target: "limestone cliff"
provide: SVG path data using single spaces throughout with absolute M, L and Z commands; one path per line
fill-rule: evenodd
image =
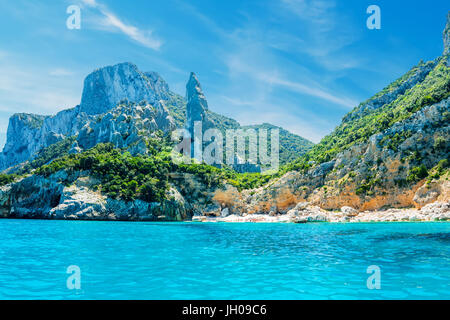
M 153 104 L 161 100 L 167 100 L 169 95 L 169 89 L 167 84 L 156 72 L 142 73 L 134 64 L 128 63 L 122 63 L 115 65 L 102 68 L 95 71 L 86 77 L 83 90 L 80 107 L 82 112 L 89 114 L 103 114 L 118 104 L 121 100 L 126 99 L 131 102 L 139 102 L 145 100 L 148 104 Z
M 7 141 L 0 157 L 0 172 L 6 169 L 11 172 L 16 170 L 15 166 L 34 159 L 42 150 L 69 137 L 80 135 L 76 144 L 73 148 L 73 152 L 92 147 L 101 142 L 112 142 L 117 146 L 127 147 L 139 145 L 137 135 L 150 133 L 141 130 L 142 124 L 152 131 L 161 130 L 166 133 L 173 129 L 185 126 L 193 131 L 193 121 L 202 120 L 204 130 L 212 126 L 222 129 L 240 127 L 237 121 L 220 115 L 208 110 L 208 105 L 196 75 L 192 72 L 186 87 L 186 99 L 171 91 L 163 78 L 157 72 L 142 72 L 132 63 L 121 63 L 95 70 L 85 78 L 80 106 L 60 112 L 53 116 L 48 116 L 29 114 L 15 114 L 10 119 L 7 134 Z M 304 152 L 311 147 L 312 143 L 289 132 L 288 144 L 282 149 L 288 151 L 281 155 L 285 161 L 293 157 L 296 151 Z M 120 117 L 121 110 L 127 118 L 127 125 L 123 124 L 124 117 Z M 140 146 L 132 148 L 134 152 L 144 149 Z M 138 110 L 132 110 L 139 105 Z M 128 123 L 128 116 L 132 121 Z
M 162 100 L 154 105 L 150 105 L 143 102 L 138 105 L 133 103 L 121 104 L 106 113 L 96 117 L 85 124 L 78 134 L 77 141 L 78 145 L 81 149 L 80 151 L 92 148 L 99 143 L 111 143 L 117 148 L 123 148 L 127 149 L 133 154 L 145 154 L 147 149 L 146 144 L 146 138 L 152 136 L 152 134 L 159 130 L 165 133 L 168 133 L 175 129 L 174 122 Z
M 421 207 L 435 201 L 448 201 L 450 197 L 450 185 L 447 174 L 429 182 L 424 178 L 408 183 L 408 178 L 413 168 L 425 163 L 428 168 L 435 168 L 442 159 L 448 159 L 450 148 L 448 143 L 440 144 L 435 141 L 450 141 L 450 123 L 444 120 L 444 114 L 450 110 L 450 98 L 419 111 L 410 118 L 397 123 L 386 131 L 372 136 L 367 142 L 357 144 L 338 154 L 334 160 L 315 166 L 306 172 L 292 171 L 273 181 L 269 185 L 255 190 L 245 191 L 236 198 L 236 191 L 230 188 L 227 192 L 219 191 L 216 196 L 217 201 L 226 203 L 234 212 L 257 213 L 267 213 L 272 212 L 285 213 L 299 202 L 307 201 L 322 208 L 333 210 L 347 205 L 362 211 L 367 210 L 377 210 L 387 207 Z M 387 137 L 391 137 L 400 132 L 411 132 L 410 136 L 403 141 L 393 150 L 386 146 Z
M 93 191 L 93 186 L 98 182 L 85 172 L 71 172 L 61 171 L 47 178 L 36 175 L 29 176 L 11 185 L 0 187 L 0 218 L 26 218 L 49 219 L 92 220 L 116 220 L 149 221 L 159 220 L 164 221 L 177 221 L 186 220 L 188 216 L 182 196 L 173 188 L 168 191 L 170 199 L 159 203 L 136 200 L 131 202 L 109 198 L 97 191 Z
M 7 140 L 2 153 L 0 153 L 0 170 L 2 170 L 26 161 L 32 158 L 38 151 L 67 137 L 77 134 L 81 128 L 89 118 L 85 113 L 81 113 L 78 106 L 74 108 L 62 111 L 53 116 L 45 116 L 30 114 L 15 114 L 10 118 L 7 133 Z

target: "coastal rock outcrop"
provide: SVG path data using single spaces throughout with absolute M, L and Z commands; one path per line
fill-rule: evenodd
M 37 175 L 33 175 L 11 184 L 0 188 L 0 218 L 29 218 L 52 219 L 89 220 L 121 220 L 140 221 L 145 220 L 178 221 L 187 220 L 189 216 L 184 199 L 176 189 L 172 188 L 168 191 L 168 199 L 161 202 L 146 202 L 141 200 L 127 201 L 109 198 L 102 194 L 99 190 L 95 190 L 95 186 L 100 183 L 85 172 L 72 172 L 60 171 L 47 178 Z
M 274 215 L 260 214 L 236 215 L 231 215 L 223 217 L 197 217 L 194 221 L 205 222 L 258 222 L 262 223 L 267 222 L 303 223 L 322 222 L 340 223 L 373 222 L 395 222 L 402 221 L 406 222 L 429 221 L 450 221 L 450 202 L 437 202 L 429 204 L 420 209 L 389 209 L 374 211 L 365 211 L 357 214 L 349 216 L 347 210 L 341 211 L 326 211 L 317 206 L 310 205 L 306 202 L 301 202 L 299 206 L 300 210 L 294 209 L 290 210 L 287 214 Z
M 196 74 L 192 72 L 186 86 L 186 97 L 187 101 L 186 110 L 186 128 L 189 133 L 191 153 L 191 158 L 195 158 L 195 146 L 196 148 L 194 127 L 197 122 L 201 124 L 202 135 L 207 130 L 211 128 L 218 129 L 225 129 L 220 123 L 220 117 L 208 110 L 208 104 Z M 261 172 L 261 168 L 258 164 L 250 162 L 235 155 L 232 159 L 232 163 L 226 163 L 229 165 L 237 172 L 243 173 L 248 172 Z M 237 123 L 232 123 L 231 126 L 237 128 L 241 126 Z M 199 143 L 204 147 L 205 145 L 203 141 Z M 225 137 L 226 132 L 222 132 L 223 137 Z

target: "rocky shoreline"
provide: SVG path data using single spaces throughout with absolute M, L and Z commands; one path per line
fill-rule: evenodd
M 192 221 L 197 222 L 217 222 L 244 223 L 248 222 L 261 223 L 299 223 L 322 222 L 338 223 L 375 222 L 420 222 L 443 221 L 450 221 L 450 202 L 437 202 L 429 204 L 419 209 L 414 208 L 402 209 L 394 209 L 392 208 L 384 210 L 359 212 L 355 209 L 350 207 L 343 207 L 338 211 L 330 211 L 324 210 L 317 206 L 312 206 L 305 202 L 301 202 L 293 209 L 282 215 L 250 214 L 240 216 L 235 214 L 217 217 L 197 216 L 192 217 Z
M 59 171 L 48 178 L 32 175 L 0 188 L 0 218 L 67 220 L 139 221 L 177 221 L 212 222 L 237 222 L 298 223 L 321 222 L 383 222 L 406 221 L 450 221 L 450 201 L 446 199 L 429 203 L 415 208 L 394 208 L 374 210 L 366 210 L 345 206 L 331 210 L 326 210 L 313 202 L 302 201 L 290 206 L 285 210 L 257 211 L 240 210 L 224 202 L 201 207 L 194 199 L 185 199 L 173 185 L 168 193 L 168 199 L 160 203 L 151 203 L 140 200 L 128 201 L 109 198 L 98 190 L 94 192 L 93 188 L 99 182 L 84 172 L 73 172 Z

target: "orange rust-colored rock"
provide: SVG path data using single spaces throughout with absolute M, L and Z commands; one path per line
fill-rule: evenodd
M 242 201 L 242 196 L 240 192 L 234 187 L 230 186 L 227 186 L 226 189 L 219 189 L 215 191 L 213 195 L 212 200 L 219 204 L 223 207 L 234 208 L 240 207 L 240 205 Z

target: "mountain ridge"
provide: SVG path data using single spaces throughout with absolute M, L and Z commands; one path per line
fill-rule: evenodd
M 156 72 L 142 72 L 132 63 L 127 62 L 96 69 L 85 78 L 81 101 L 80 105 L 70 109 L 63 110 L 52 116 L 47 116 L 32 114 L 16 114 L 11 117 L 9 123 L 6 142 L 3 151 L 0 155 L 0 171 L 30 160 L 41 150 L 70 136 L 77 135 L 85 125 L 100 115 L 105 115 L 120 104 L 129 103 L 151 105 L 156 106 L 160 113 L 167 113 L 171 118 L 174 127 L 181 128 L 186 125 L 186 112 L 189 103 L 185 98 L 171 91 L 163 78 Z M 303 152 L 313 145 L 310 141 L 286 131 L 286 134 L 294 145 L 282 145 L 287 154 L 282 159 L 283 163 L 293 158 L 294 154 Z M 237 128 L 241 125 L 235 120 L 221 115 L 210 110 L 205 110 L 214 126 L 223 130 L 229 128 Z

